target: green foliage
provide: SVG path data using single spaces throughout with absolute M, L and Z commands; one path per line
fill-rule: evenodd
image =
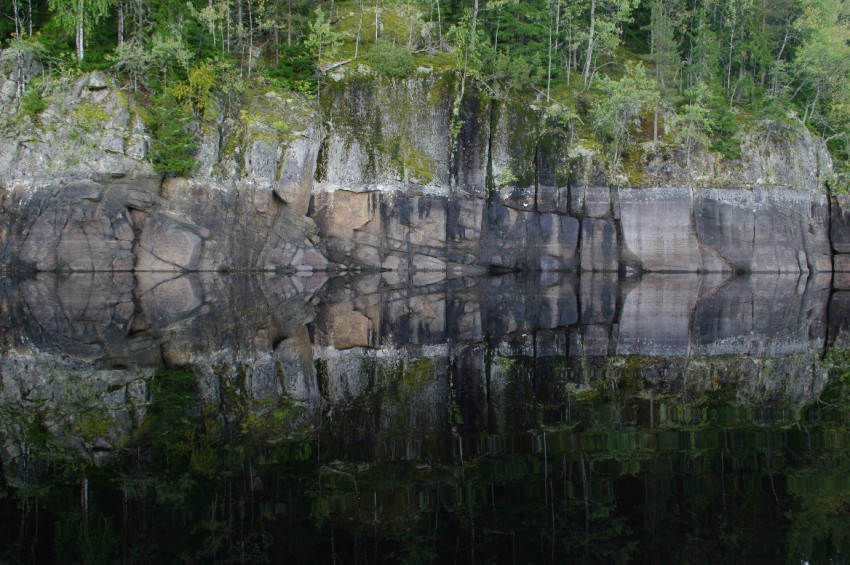
M 187 76 L 189 72 L 194 55 L 180 35 L 170 34 L 155 34 L 149 44 L 143 52 L 143 59 L 148 70 L 159 71 L 162 84 L 167 84 L 171 76 Z
M 735 159 L 741 157 L 741 145 L 737 135 L 741 128 L 734 115 L 725 104 L 723 99 L 714 98 L 714 102 L 710 108 L 709 118 L 711 125 L 711 149 L 719 153 L 726 158 Z
M 77 62 L 82 64 L 84 57 L 84 50 L 85 36 L 97 29 L 97 25 L 108 13 L 114 4 L 116 0 L 48 0 L 48 6 L 55 14 L 54 19 L 61 29 L 70 35 L 76 32 L 77 52 Z
M 694 148 L 707 146 L 710 142 L 710 134 L 712 129 L 711 110 L 708 105 L 709 95 L 707 88 L 701 86 L 686 93 L 687 103 L 683 105 L 670 122 L 673 129 L 673 138 L 676 142 L 685 146 L 687 154 L 687 165 L 690 166 L 690 154 Z
M 193 119 L 193 114 L 185 109 L 173 96 L 166 94 L 154 100 L 152 111 L 153 122 L 152 127 L 154 135 L 150 155 L 151 161 L 157 171 L 164 174 L 173 174 L 179 176 L 189 175 L 195 168 L 197 164 L 194 157 L 197 147 L 195 134 L 189 129 Z
M 456 67 L 466 75 L 476 76 L 481 72 L 483 51 L 488 42 L 483 31 L 477 24 L 471 12 L 467 12 L 459 22 L 450 28 L 447 35 L 448 40 L 455 46 L 455 54 L 457 58 Z
M 654 82 L 647 75 L 641 64 L 627 66 L 623 77 L 617 81 L 604 77 L 600 80 L 598 88 L 604 96 L 592 111 L 593 120 L 597 131 L 607 140 L 614 169 L 616 169 L 623 149 L 639 126 L 641 114 L 648 108 L 652 106 L 658 97 Z
M 9 40 L 6 48 L 0 51 L 0 69 L 4 73 L 11 73 L 16 69 L 28 64 L 30 61 L 38 63 L 45 63 L 49 57 L 49 52 L 40 35 L 23 38 L 14 37 Z
M 740 129 L 776 137 L 790 132 L 789 120 L 761 115 L 766 107 L 777 109 L 777 115 L 793 113 L 826 141 L 840 171 L 850 169 L 850 5 L 844 0 L 784 0 L 777 2 L 734 0 L 687 2 L 680 0 L 438 0 L 336 1 L 331 22 L 327 4 L 302 0 L 235 3 L 224 0 L 171 0 L 123 1 L 123 41 L 118 40 L 117 0 L 33 0 L 31 37 L 23 2 L 18 2 L 19 20 L 12 19 L 12 3 L 6 1 L 0 31 L 16 32 L 0 55 L 0 67 L 6 72 L 35 59 L 49 72 L 112 67 L 125 77 L 141 101 L 156 100 L 168 92 L 203 122 L 235 108 L 245 90 L 255 84 L 315 95 L 321 68 L 361 57 L 381 75 L 396 78 L 409 76 L 418 65 L 457 71 L 462 83 L 451 108 L 457 113 L 470 88 L 496 99 L 533 103 L 538 108 L 559 104 L 572 110 L 563 127 L 573 136 L 578 124 L 586 124 L 582 134 L 604 140 L 615 165 L 637 132 L 638 115 L 620 121 L 613 107 L 624 102 L 605 102 L 623 69 L 643 60 L 659 103 L 651 108 L 672 140 L 690 149 L 700 146 L 730 158 L 740 157 Z M 33 92 L 22 103 L 23 115 L 38 116 L 42 103 Z M 710 94 L 695 102 L 694 91 L 706 88 Z M 453 115 L 452 132 L 460 128 L 460 115 Z
M 117 558 L 116 553 L 119 543 L 110 518 L 99 511 L 86 512 L 73 508 L 62 510 L 62 518 L 58 521 L 54 535 L 54 546 L 56 553 L 56 563 L 69 565 L 77 563 L 84 563 L 94 565 L 107 565 L 115 562 Z
M 395 46 L 385 43 L 380 43 L 370 51 L 368 60 L 370 66 L 383 75 L 392 78 L 403 78 L 408 76 L 416 69 L 416 64 L 413 56 L 406 47 Z
M 29 85 L 26 92 L 21 98 L 21 111 L 27 116 L 34 120 L 38 119 L 39 114 L 47 108 L 47 102 L 41 92 L 39 81 L 32 81 Z
M 315 92 L 317 87 L 316 74 L 316 68 L 311 55 L 304 45 L 282 46 L 278 63 L 268 68 L 266 72 L 270 79 L 283 89 L 301 92 Z
M 305 48 L 312 53 L 319 66 L 329 63 L 334 61 L 343 42 L 343 35 L 334 31 L 324 12 L 321 7 L 316 7 L 314 14 L 314 20 L 308 24 L 308 34 L 304 44 Z
M 214 117 L 215 109 L 215 101 L 214 92 L 219 83 L 218 70 L 214 65 L 207 61 L 193 68 L 190 72 L 187 80 L 178 82 L 170 88 L 170 93 L 176 100 L 180 102 L 184 110 L 188 112 L 193 112 L 196 117 L 203 120 L 209 120 Z

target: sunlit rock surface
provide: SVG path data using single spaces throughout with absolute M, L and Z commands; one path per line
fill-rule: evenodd
M 453 98 L 457 84 L 444 77 L 423 73 L 404 81 L 345 79 L 329 83 L 321 99 L 329 120 L 320 155 L 311 213 L 322 237 L 320 245 L 332 261 L 353 269 L 469 273 L 476 269 L 539 271 L 615 271 L 761 273 L 831 272 L 830 209 L 825 185 L 833 166 L 823 143 L 804 131 L 786 140 L 745 138 L 742 158 L 730 161 L 700 150 L 686 157 L 679 150 L 659 148 L 628 168 L 628 176 L 608 178 L 600 154 L 551 124 L 536 109 L 513 102 L 494 100 L 474 90 L 463 99 L 457 132 L 452 133 L 452 109 L 444 102 Z

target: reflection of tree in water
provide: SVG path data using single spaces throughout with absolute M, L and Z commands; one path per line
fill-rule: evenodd
M 688 396 L 647 388 L 637 376 L 646 366 L 640 359 L 606 365 L 607 377 L 589 386 L 576 386 L 581 367 L 562 367 L 541 383 L 525 359 L 492 357 L 483 389 L 467 393 L 469 384 L 457 380 L 457 410 L 424 405 L 437 391 L 443 369 L 428 359 L 373 361 L 364 389 L 327 403 L 321 430 L 306 426 L 297 404 L 284 397 L 273 402 L 253 399 L 237 386 L 222 386 L 214 397 L 199 395 L 200 377 L 192 371 L 160 372 L 150 380 L 150 402 L 140 428 L 103 467 L 86 463 L 29 414 L 9 414 L 27 433 L 32 472 L 0 502 L 0 520 L 22 526 L 0 532 L 1 558 L 7 561 L 124 562 L 417 562 L 645 562 L 817 561 L 846 551 L 850 537 L 849 383 L 846 357 L 833 353 L 830 385 L 819 401 L 797 411 L 772 410 L 741 402 L 730 387 Z M 95 435 L 101 427 L 87 424 L 77 430 Z M 463 444 L 464 459 L 457 458 L 457 441 Z

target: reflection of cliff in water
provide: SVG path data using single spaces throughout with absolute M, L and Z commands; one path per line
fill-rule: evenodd
M 471 435 L 500 432 L 563 421 L 566 395 L 612 386 L 691 397 L 727 384 L 735 386 L 739 400 L 799 405 L 815 398 L 826 383 L 826 372 L 820 361 L 824 351 L 829 279 L 758 275 L 734 278 L 680 274 L 621 279 L 612 273 L 532 279 L 509 276 L 449 280 L 419 287 L 393 282 L 381 276 L 325 278 L 239 276 L 77 273 L 65 276 L 43 273 L 29 280 L 3 282 L 3 403 L 8 407 L 51 415 L 47 428 L 66 435 L 97 458 L 112 450 L 142 423 L 151 400 L 150 380 L 157 368 L 192 367 L 198 372 L 197 387 L 205 403 L 227 409 L 234 394 L 259 418 L 287 406 L 298 406 L 289 433 L 320 429 L 323 412 L 348 415 L 331 421 L 368 444 L 384 433 L 415 444 L 429 433 Z M 106 414 L 89 440 L 79 438 L 78 408 L 91 416 Z M 412 458 L 436 455 L 406 448 Z
M 687 274 L 650 275 L 622 280 L 611 274 L 555 277 L 546 274 L 538 280 L 508 276 L 451 280 L 421 287 L 390 284 L 380 275 L 355 278 L 219 276 L 201 273 L 177 277 L 156 274 L 96 273 L 61 275 L 43 273 L 32 279 L 3 283 L 5 350 L 10 356 L 30 356 L 35 363 L 136 371 L 150 367 L 243 365 L 248 375 L 262 371 L 263 364 L 279 364 L 280 390 L 302 400 L 318 395 L 321 383 L 331 397 L 367 374 L 355 365 L 427 359 L 444 368 L 430 372 L 467 380 L 493 376 L 494 359 L 528 360 L 538 381 L 556 374 L 582 386 L 599 377 L 614 357 L 633 356 L 664 359 L 665 372 L 656 374 L 650 368 L 660 364 L 647 361 L 640 375 L 658 385 L 685 387 L 701 384 L 680 382 L 685 368 L 714 367 L 720 372 L 711 378 L 736 380 L 747 390 L 762 380 L 763 366 L 780 357 L 784 361 L 772 370 L 788 371 L 771 379 L 780 388 L 762 392 L 800 401 L 810 397 L 810 386 L 788 381 L 802 377 L 800 361 L 823 352 L 830 279 L 761 275 L 733 278 Z M 722 368 L 727 364 L 739 367 L 734 376 Z M 765 396 L 753 389 L 754 398 Z
M 182 275 L 79 274 L 2 282 L 0 298 L 3 356 L 0 362 L 0 456 L 11 499 L 0 503 L 0 517 L 22 525 L 17 533 L 0 534 L 0 545 L 16 544 L 39 555 L 83 555 L 83 543 L 96 534 L 111 559 L 119 548 L 156 560 L 245 558 L 244 551 L 276 561 L 296 555 L 319 561 L 336 552 L 347 561 L 405 560 L 419 554 L 425 560 L 559 561 L 611 562 L 646 555 L 659 562 L 689 560 L 702 551 L 698 536 L 725 538 L 727 551 L 708 552 L 706 559 L 811 552 L 821 537 L 806 525 L 844 511 L 841 504 L 821 505 L 822 497 L 840 500 L 846 489 L 847 436 L 842 381 L 829 377 L 826 344 L 845 342 L 841 293 L 830 298 L 829 279 L 757 275 L 733 278 L 675 274 L 618 279 L 616 275 L 473 278 L 410 286 L 378 276 L 330 278 Z M 214 524 L 220 545 L 207 545 L 197 533 L 201 523 Z M 82 491 L 93 493 L 87 522 L 76 508 Z M 763 534 L 748 516 L 762 515 L 772 534 L 760 544 Z M 107 524 L 76 532 L 79 524 Z M 37 533 L 55 527 L 56 537 Z

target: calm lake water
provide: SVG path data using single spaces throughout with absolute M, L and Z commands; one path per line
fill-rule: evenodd
M 845 563 L 850 549 L 850 367 L 842 293 L 832 293 L 830 277 L 654 275 L 508 276 L 447 280 L 426 273 L 405 281 L 389 275 L 338 278 L 222 275 L 42 274 L 24 280 L 0 280 L 0 326 L 3 330 L 0 393 L 0 455 L 4 487 L 0 494 L 0 562 L 119 563 L 778 563 Z

